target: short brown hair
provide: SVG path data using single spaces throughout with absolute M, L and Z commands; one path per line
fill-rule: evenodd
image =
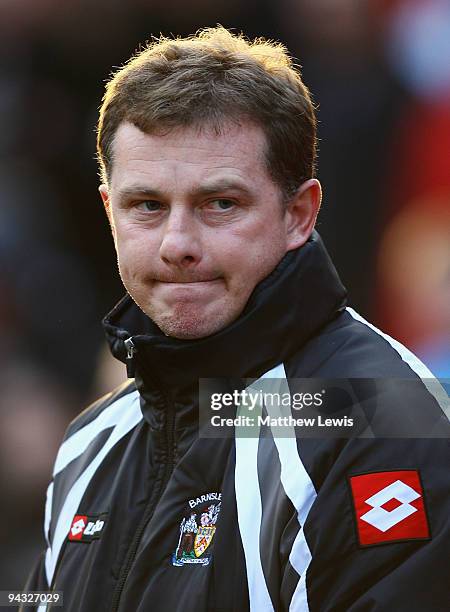
M 97 150 L 102 180 L 107 184 L 110 178 L 113 159 L 113 144 L 116 130 L 123 121 L 127 121 L 149 134 L 174 128 L 209 125 L 219 132 L 225 121 L 251 120 L 264 130 L 267 141 L 266 159 L 269 172 L 287 198 L 294 193 L 301 183 L 314 176 L 316 152 L 316 125 L 315 110 L 309 91 L 302 81 L 298 66 L 294 64 L 282 45 L 261 39 L 250 41 L 219 26 L 201 30 L 196 35 L 186 38 L 169 39 L 162 37 L 150 43 L 115 73 L 107 84 L 100 111 L 97 135 Z

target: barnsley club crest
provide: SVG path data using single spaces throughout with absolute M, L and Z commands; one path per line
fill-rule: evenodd
M 214 536 L 216 529 L 216 523 L 220 512 L 221 502 L 214 504 L 210 504 L 195 512 L 191 511 L 190 515 L 182 520 L 180 526 L 178 542 L 176 549 L 172 556 L 172 563 L 176 566 L 182 566 L 186 564 L 195 564 L 208 565 L 210 561 L 211 555 L 209 548 Z M 197 499 L 200 504 L 204 498 L 215 497 L 212 499 L 220 499 L 220 494 L 209 494 Z M 192 503 L 197 500 L 190 500 L 191 509 L 196 506 Z

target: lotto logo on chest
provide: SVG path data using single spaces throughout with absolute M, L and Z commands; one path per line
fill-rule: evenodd
M 105 526 L 106 518 L 106 513 L 99 515 L 75 515 L 72 521 L 68 536 L 68 540 L 74 542 L 91 542 L 92 540 L 99 539 Z

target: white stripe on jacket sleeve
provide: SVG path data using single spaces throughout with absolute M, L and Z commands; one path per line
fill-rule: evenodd
M 117 423 L 101 450 L 72 486 L 66 498 L 60 514 L 57 520 L 53 541 L 47 550 L 45 562 L 46 574 L 49 587 L 51 585 L 55 569 L 61 549 L 83 496 L 91 480 L 99 466 L 111 449 L 130 431 L 143 419 L 138 393 L 132 393 L 117 401 L 121 407 L 121 418 Z M 121 401 L 127 399 L 126 403 Z
M 102 431 L 116 425 L 121 419 L 128 406 L 138 397 L 138 392 L 135 391 L 123 396 L 114 402 L 99 414 L 99 416 L 79 430 L 63 442 L 58 452 L 55 463 L 53 474 L 55 476 L 67 466 L 72 461 L 82 454 L 95 437 Z
M 274 609 L 263 572 L 260 550 L 260 539 L 262 512 L 262 505 L 257 466 L 257 461 L 259 441 L 259 428 L 255 428 L 254 432 L 256 437 L 245 437 L 245 427 L 241 438 L 240 433 L 240 428 L 236 426 L 236 437 L 235 441 L 236 453 L 235 476 L 235 487 L 238 521 L 245 557 L 249 595 L 250 612 L 274 612 Z
M 306 582 L 307 570 L 312 558 L 308 544 L 306 540 L 303 527 L 306 521 L 309 512 L 317 496 L 314 485 L 302 461 L 298 451 L 295 428 L 289 427 L 291 431 L 287 432 L 288 428 L 284 427 L 285 431 L 290 437 L 279 437 L 273 428 L 274 440 L 279 456 L 281 467 L 281 481 L 285 492 L 296 510 L 300 528 L 294 541 L 289 557 L 289 561 L 300 577 L 293 595 L 289 608 L 290 612 L 307 612 L 309 609 L 307 597 Z M 278 393 L 290 393 L 284 366 L 281 364 L 264 374 L 262 378 L 269 379 L 277 379 L 279 386 Z M 280 415 L 278 407 L 267 404 L 266 408 L 270 417 L 276 417 Z
M 370 323 L 349 306 L 345 309 L 354 319 L 364 324 L 390 344 L 390 345 L 399 355 L 404 362 L 408 364 L 411 369 L 421 378 L 423 383 L 429 392 L 436 400 L 439 405 L 448 418 L 450 418 L 450 398 L 438 380 L 424 363 L 406 347 L 399 342 Z

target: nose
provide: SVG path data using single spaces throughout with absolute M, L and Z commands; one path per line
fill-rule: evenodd
M 166 264 L 183 268 L 195 267 L 200 260 L 202 256 L 199 232 L 193 211 L 181 206 L 174 206 L 170 211 L 169 215 L 164 227 L 164 231 L 160 247 L 160 257 Z

